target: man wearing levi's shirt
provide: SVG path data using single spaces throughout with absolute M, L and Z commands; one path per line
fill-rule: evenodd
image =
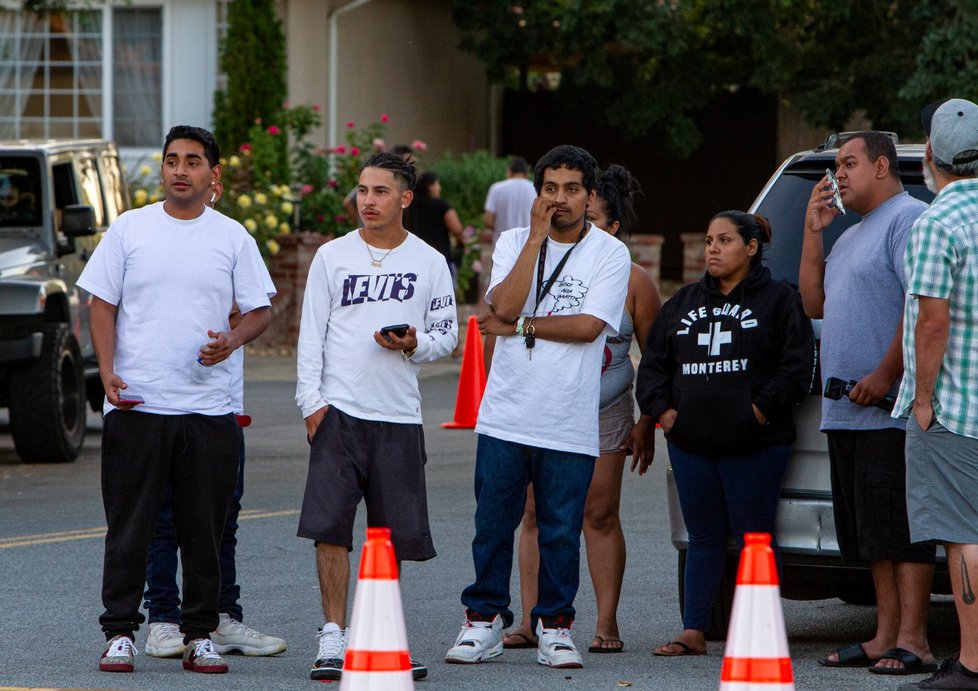
M 621 242 L 586 221 L 586 209 L 594 200 L 598 166 L 588 151 L 563 144 L 544 155 L 536 166 L 534 184 L 539 196 L 534 203 L 530 226 L 503 233 L 496 244 L 487 300 L 491 310 L 480 319 L 480 331 L 496 337 L 489 376 L 477 423 L 478 443 L 475 476 L 476 508 L 473 552 L 476 580 L 461 593 L 467 617 L 454 646 L 447 653 L 446 662 L 468 664 L 486 661 L 503 653 L 502 630 L 513 623 L 509 589 L 512 566 L 514 533 L 522 517 L 529 483 L 535 490 L 541 564 L 538 601 L 530 616 L 538 639 L 538 662 L 558 669 L 583 666 L 570 634 L 579 579 L 579 549 L 585 501 L 598 451 L 598 409 L 601 365 L 606 335 L 614 336 L 621 321 L 631 264 L 629 252 Z
M 113 223 L 91 257 L 77 284 L 92 294 L 91 331 L 106 397 L 102 449 L 102 489 L 107 525 L 102 590 L 104 611 L 100 619 L 107 643 L 98 665 L 102 672 L 133 672 L 134 633 L 145 618 L 138 612 L 145 576 L 147 551 L 168 484 L 171 488 L 174 520 L 184 567 L 184 589 L 179 626 L 184 638 L 183 668 L 196 672 L 225 673 L 229 668 L 211 644 L 210 633 L 219 627 L 218 602 L 220 589 L 219 542 L 237 481 L 241 439 L 230 396 L 233 352 L 262 333 L 269 323 L 268 274 L 253 238 L 240 224 L 205 206 L 220 178 L 219 148 L 211 133 L 195 126 L 172 127 L 164 142 L 161 172 L 166 201 L 124 213 Z M 244 315 L 233 329 L 228 323 L 233 301 Z

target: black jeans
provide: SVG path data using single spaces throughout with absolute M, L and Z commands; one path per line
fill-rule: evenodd
M 183 564 L 183 606 L 181 612 L 181 628 L 186 640 L 206 637 L 217 627 L 220 586 L 219 543 L 238 478 L 238 466 L 243 443 L 242 433 L 232 414 L 221 416 L 148 414 L 135 411 L 113 411 L 105 417 L 102 444 L 102 492 L 107 524 L 102 589 L 104 612 L 99 619 L 107 639 L 121 634 L 130 636 L 144 620 L 139 608 L 146 573 L 147 551 L 159 516 L 166 486 L 171 486 L 174 524 Z

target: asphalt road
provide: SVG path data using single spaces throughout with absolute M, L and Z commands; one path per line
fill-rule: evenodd
M 311 543 L 295 536 L 308 454 L 300 417 L 293 401 L 294 365 L 289 358 L 249 357 L 246 402 L 254 423 L 247 431 L 246 487 L 238 548 L 238 567 L 246 623 L 288 640 L 289 651 L 275 658 L 231 657 L 231 674 L 210 677 L 183 672 L 179 660 L 159 660 L 140 654 L 135 675 L 108 675 L 96 671 L 103 640 L 98 623 L 104 523 L 99 488 L 99 419 L 90 414 L 90 433 L 79 461 L 65 465 L 22 465 L 14 455 L 4 412 L 0 410 L 0 687 L 155 689 L 209 688 L 242 690 L 315 688 L 307 673 L 317 649 L 316 629 L 322 622 Z M 652 658 L 650 648 L 671 639 L 680 630 L 676 580 L 676 553 L 670 544 L 665 499 L 665 455 L 662 440 L 654 466 L 644 478 L 625 474 L 622 511 L 629 556 L 619 615 L 625 652 L 617 655 L 584 654 L 584 669 L 559 671 L 536 665 L 534 650 L 508 651 L 494 662 L 470 667 L 444 664 L 442 657 L 457 635 L 464 614 L 458 595 L 473 577 L 470 554 L 474 501 L 471 486 L 476 438 L 471 431 L 443 430 L 438 424 L 453 417 L 459 362 L 445 361 L 428 367 L 422 378 L 427 446 L 430 512 L 438 559 L 405 566 L 401 586 L 412 656 L 426 662 L 432 671 L 418 689 L 602 689 L 671 690 L 716 689 L 724 645 L 711 642 L 708 657 Z M 828 600 L 811 602 L 782 601 L 797 689 L 892 689 L 907 679 L 878 677 L 863 670 L 827 670 L 815 660 L 837 645 L 871 638 L 874 626 L 873 609 Z M 931 610 L 931 644 L 939 658 L 957 649 L 957 623 L 949 600 L 935 598 Z M 587 645 L 595 620 L 593 593 L 583 560 L 574 639 L 582 650 Z M 514 575 L 513 594 L 518 601 L 518 584 Z M 354 574 L 360 555 L 353 552 Z M 136 637 L 142 647 L 145 630 Z

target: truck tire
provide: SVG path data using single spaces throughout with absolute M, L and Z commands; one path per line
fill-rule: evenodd
M 29 463 L 61 463 L 75 461 L 81 447 L 86 427 L 86 397 L 83 365 L 78 344 L 66 324 L 46 324 L 43 329 L 44 335 L 41 357 L 13 371 L 9 379 L 9 410 L 10 426 L 16 450 L 22 461 Z
M 707 624 L 707 629 L 704 633 L 706 639 L 710 641 L 725 641 L 729 626 L 733 603 L 739 557 L 727 554 L 721 586 L 711 610 Z M 684 613 L 685 574 L 687 555 L 687 550 L 683 549 L 678 551 L 678 589 L 680 613 Z

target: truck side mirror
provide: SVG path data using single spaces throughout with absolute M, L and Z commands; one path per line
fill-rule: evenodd
M 63 210 L 62 219 L 62 232 L 70 238 L 95 235 L 95 221 L 94 210 L 90 205 L 75 204 L 73 205 L 66 205 Z

